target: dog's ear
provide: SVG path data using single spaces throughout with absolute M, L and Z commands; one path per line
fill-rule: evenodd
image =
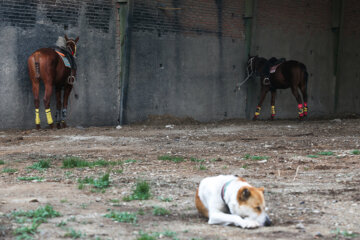
M 261 187 L 257 189 L 263 193 L 264 191 L 264 187 Z
M 248 188 L 244 188 L 241 193 L 240 196 L 240 200 L 243 201 L 247 201 L 251 194 L 250 190 Z

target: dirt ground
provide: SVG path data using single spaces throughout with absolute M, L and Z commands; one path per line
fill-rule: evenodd
M 187 239 L 191 240 L 212 239 L 360 239 L 360 157 L 359 153 L 360 147 L 360 119 L 342 119 L 315 121 L 233 121 L 210 124 L 201 124 L 177 121 L 160 121 L 154 120 L 143 124 L 123 126 L 120 130 L 114 127 L 88 128 L 76 127 L 58 130 L 20 130 L 0 131 L 0 208 L 0 239 L 16 239 L 13 231 L 20 226 L 11 215 L 12 211 L 31 210 L 49 204 L 62 215 L 40 225 L 33 239 L 64 239 L 73 228 L 81 239 L 138 239 L 141 233 L 158 233 L 155 239 Z M 202 178 L 220 174 L 238 174 L 254 186 L 265 187 L 265 197 L 272 226 L 248 230 L 230 226 L 207 225 L 207 220 L 199 216 L 194 205 L 195 190 Z M 115 165 L 65 169 L 61 167 L 63 159 L 70 156 L 76 156 L 88 161 L 103 160 L 123 163 Z M 87 177 L 98 178 L 107 172 L 110 172 L 110 187 L 103 192 L 92 191 L 90 186 L 80 190 L 78 180 Z M 123 201 L 123 197 L 130 195 L 139 180 L 146 180 L 150 185 L 151 199 L 145 200 Z M 103 216 L 110 210 L 134 213 L 137 217 L 137 223 L 116 222 Z M 50 159 L 51 167 L 44 170 L 28 169 L 41 159 Z M 182 156 L 185 160 L 181 162 L 158 160 L 159 155 Z M 171 212 L 157 217 L 153 214 L 154 206 L 163 207 Z M 18 177 L 37 177 L 43 180 L 21 181 Z M 58 226 L 62 221 L 66 226 Z M 16 169 L 12 173 L 7 169 Z

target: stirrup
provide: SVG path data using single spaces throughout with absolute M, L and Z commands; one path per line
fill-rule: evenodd
M 75 81 L 75 76 L 72 76 L 72 75 L 68 77 L 67 82 L 69 85 L 73 85 Z
M 270 80 L 267 76 L 265 79 L 264 77 L 263 84 L 263 85 L 267 85 L 265 86 L 270 85 Z

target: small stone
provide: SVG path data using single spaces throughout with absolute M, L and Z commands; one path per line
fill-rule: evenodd
M 295 227 L 297 228 L 295 229 L 304 229 L 305 228 L 303 224 L 302 223 L 298 223 Z
M 320 238 L 324 236 L 319 232 L 318 231 L 315 235 L 315 238 Z
M 95 200 L 96 202 L 100 202 L 101 200 L 100 196 L 99 198 L 98 196 Z
M 116 129 L 120 130 L 118 129 L 122 129 L 122 126 L 121 125 L 117 125 L 116 128 Z
M 6 204 L 8 202 L 4 201 L 1 201 L 1 204 Z
M 103 227 L 104 227 L 104 224 L 101 224 L 98 226 Z
M 71 179 L 67 179 L 63 182 L 65 182 L 65 184 L 72 184 L 73 183 Z
M 28 202 L 39 202 L 39 200 L 37 199 L 32 199 Z
M 301 201 L 300 204 L 300 205 L 305 204 L 305 201 Z

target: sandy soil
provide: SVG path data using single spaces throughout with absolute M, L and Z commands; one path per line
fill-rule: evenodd
M 354 154 L 360 147 L 360 119 L 338 119 L 319 121 L 283 121 L 265 122 L 235 121 L 212 124 L 185 124 L 180 121 L 154 121 L 143 124 L 126 126 L 119 130 L 114 127 L 90 128 L 71 128 L 55 130 L 0 131 L 0 185 L 0 239 L 16 239 L 12 230 L 20 226 L 9 214 L 16 210 L 33 210 L 46 204 L 52 205 L 62 215 L 40 225 L 33 239 L 64 239 L 65 234 L 73 229 L 81 233 L 81 239 L 138 239 L 140 232 L 161 233 L 159 239 L 343 239 L 360 239 L 360 217 L 360 155 Z M 264 186 L 269 216 L 273 222 L 273 226 L 249 230 L 228 226 L 212 226 L 207 224 L 207 220 L 199 216 L 194 205 L 194 194 L 201 178 L 219 174 L 238 174 L 257 187 Z M 62 169 L 62 160 L 68 156 L 76 156 L 89 161 L 100 159 L 108 161 L 123 161 L 120 166 Z M 93 192 L 90 187 L 79 190 L 77 179 L 87 177 L 96 178 L 109 171 L 111 184 L 104 192 Z M 150 184 L 152 196 L 150 200 L 124 202 L 122 197 L 130 195 L 138 180 L 145 180 Z M 137 213 L 137 223 L 120 223 L 104 217 L 109 209 L 124 212 Z M 27 168 L 42 159 L 51 159 L 51 167 L 42 171 Z M 184 156 L 185 161 L 177 163 L 157 159 L 164 155 Z M 153 206 L 161 206 L 171 213 L 164 216 L 153 216 Z M 42 177 L 42 181 L 22 181 L 17 178 L 26 176 Z M 252 159 L 253 156 L 267 156 L 265 160 Z M 61 221 L 66 222 L 66 226 L 56 227 Z M 3 169 L 17 169 L 13 174 Z M 173 231 L 173 237 L 165 236 Z M 326 153 L 333 155 L 318 155 Z M 171 199 L 166 203 L 165 198 Z

